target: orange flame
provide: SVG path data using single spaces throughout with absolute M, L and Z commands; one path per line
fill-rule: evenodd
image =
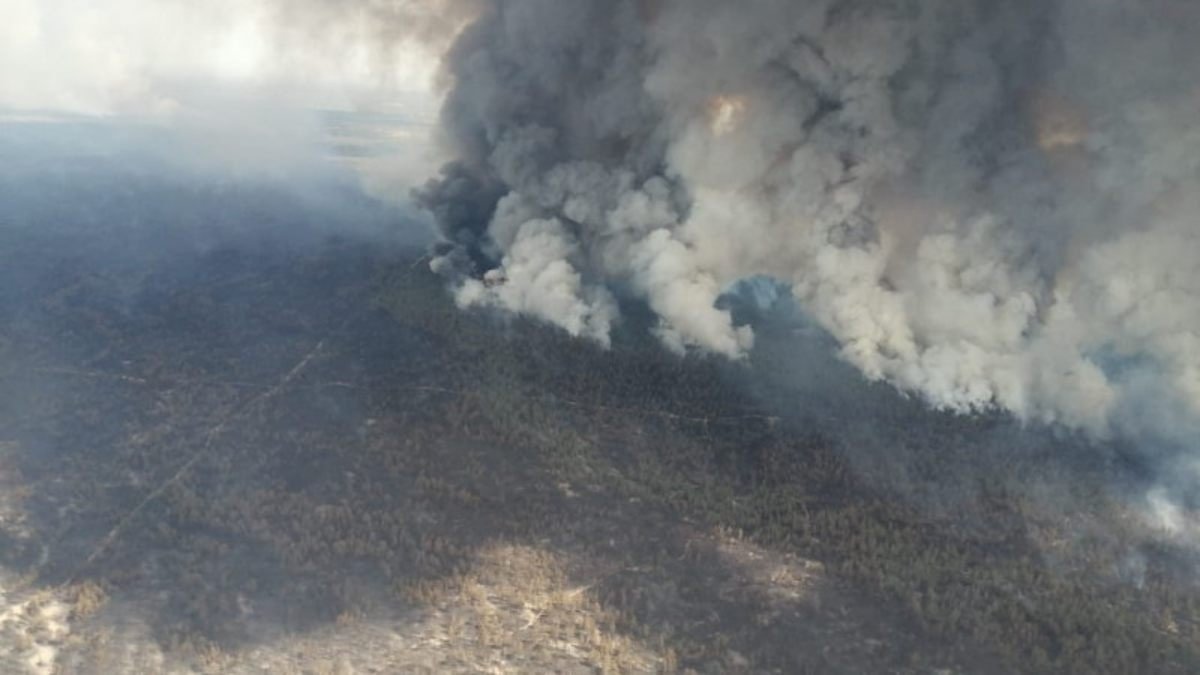
M 747 107 L 747 103 L 744 97 L 729 95 L 717 95 L 710 100 L 708 106 L 709 129 L 714 136 L 724 136 L 736 129 L 744 115 Z
M 1034 132 L 1038 146 L 1045 152 L 1049 153 L 1062 150 L 1069 150 L 1081 146 L 1087 139 L 1089 132 L 1088 124 L 1085 114 L 1080 108 L 1061 96 L 1048 93 L 1043 93 L 1035 96 L 1032 107 Z

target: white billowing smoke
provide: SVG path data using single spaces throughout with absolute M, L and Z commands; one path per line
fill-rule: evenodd
M 1100 434 L 1169 428 L 1187 438 L 1200 411 L 1200 191 L 1200 83 L 1200 6 L 1183 0 L 1053 0 L 759 0 L 745 4 L 715 0 L 492 0 L 445 57 L 451 87 L 442 114 L 446 141 L 460 159 L 419 195 L 437 218 L 449 244 L 433 265 L 454 275 L 460 305 L 496 307 L 553 321 L 572 334 L 607 343 L 618 313 L 613 291 L 639 296 L 659 316 L 658 336 L 674 350 L 706 350 L 738 358 L 753 348 L 754 335 L 716 305 L 722 290 L 740 279 L 763 274 L 784 282 L 810 314 L 840 342 L 842 355 L 869 376 L 920 394 L 935 406 L 964 412 L 998 406 L 1026 420 L 1058 423 Z

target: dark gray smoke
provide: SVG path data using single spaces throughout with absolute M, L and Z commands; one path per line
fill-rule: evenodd
M 714 0 L 492 0 L 460 35 L 445 59 L 450 87 L 442 114 L 443 132 L 456 160 L 418 196 L 436 216 L 448 245 L 433 266 L 452 275 L 460 305 L 496 307 L 541 318 L 605 344 L 619 316 L 617 295 L 630 294 L 654 309 L 661 341 L 675 350 L 704 350 L 739 358 L 753 348 L 754 331 L 733 321 L 716 301 L 736 281 L 760 275 L 778 279 L 840 344 L 841 354 L 870 378 L 886 380 L 943 408 L 964 411 L 1001 408 L 1024 420 L 1063 424 L 1101 435 L 1119 432 L 1190 444 L 1200 404 L 1200 268 L 1197 264 L 1194 184 L 1200 172 L 1200 128 L 1197 124 L 1200 5 L 1179 0 L 933 1 L 840 0 L 729 2 Z

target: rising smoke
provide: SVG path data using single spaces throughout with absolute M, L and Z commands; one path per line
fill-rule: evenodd
M 744 4 L 719 0 L 494 0 L 484 3 L 445 57 L 450 87 L 441 115 L 445 141 L 457 159 L 417 195 L 435 216 L 445 240 L 433 267 L 452 277 L 459 303 L 532 315 L 606 345 L 619 315 L 618 296 L 639 298 L 658 315 L 656 333 L 668 347 L 742 357 L 754 346 L 753 330 L 736 324 L 716 300 L 737 280 L 765 274 L 787 285 L 808 313 L 838 340 L 842 356 L 870 378 L 888 381 L 940 408 L 969 412 L 998 406 L 1023 420 L 1068 425 L 1097 435 L 1150 433 L 1175 443 L 1191 438 L 1200 408 L 1200 271 L 1194 218 L 1200 165 L 1199 84 L 1200 5 L 1184 0 L 932 0 L 761 0 Z

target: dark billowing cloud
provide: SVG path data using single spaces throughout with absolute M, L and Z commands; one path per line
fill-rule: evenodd
M 620 314 L 615 294 L 632 294 L 658 314 L 657 334 L 668 347 L 742 357 L 754 346 L 753 330 L 734 321 L 716 301 L 736 280 L 762 275 L 782 281 L 810 315 L 839 342 L 841 355 L 871 379 L 885 380 L 939 407 L 963 412 L 998 407 L 1024 420 L 1063 424 L 1099 435 L 1132 434 L 1174 444 L 1191 443 L 1200 406 L 1200 272 L 1196 251 L 1200 131 L 1197 124 L 1200 6 L 1179 0 L 925 1 L 496 0 L 484 3 L 445 57 L 449 89 L 441 117 L 446 144 L 457 159 L 420 194 L 449 244 L 433 265 L 452 276 L 460 305 L 495 307 L 552 321 L 573 334 L 607 343 Z

